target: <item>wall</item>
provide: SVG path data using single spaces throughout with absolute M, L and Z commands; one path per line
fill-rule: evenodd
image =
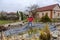
M 57 6 L 53 9 L 52 14 L 53 12 L 53 18 L 60 18 L 60 10 L 59 6 Z
M 38 13 L 40 18 L 46 14 L 47 13 L 50 19 L 51 17 L 51 11 L 45 11 L 41 12 L 36 12 Z

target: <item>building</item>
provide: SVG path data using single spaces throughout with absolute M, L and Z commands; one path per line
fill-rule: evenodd
M 8 12 L 10 13 L 2 11 L 1 13 L 0 11 L 0 19 L 9 20 L 14 20 L 19 19 L 17 13 L 15 12 Z
M 17 14 L 13 12 L 9 12 L 11 13 L 7 13 L 6 15 L 8 18 L 11 17 L 17 17 Z
M 37 10 L 37 14 L 39 15 L 39 19 L 40 18 L 46 14 L 50 17 L 49 18 L 53 19 L 56 18 L 60 18 L 60 9 L 59 4 L 54 4 L 52 5 L 51 5 L 39 8 L 35 9 Z

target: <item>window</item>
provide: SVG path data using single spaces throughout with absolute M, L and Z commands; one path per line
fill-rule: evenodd
M 44 16 L 44 13 L 42 13 L 42 16 Z
M 47 15 L 49 14 L 47 13 L 46 13 Z
M 56 12 L 57 11 L 54 11 L 54 16 Z
M 58 15 L 59 17 L 59 12 Z

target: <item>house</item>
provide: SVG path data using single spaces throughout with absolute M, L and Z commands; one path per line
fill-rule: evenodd
M 7 13 L 7 17 L 17 17 L 17 14 L 13 12 L 9 12 L 11 13 Z
M 51 5 L 39 8 L 35 9 L 37 10 L 37 14 L 39 15 L 39 19 L 40 18 L 46 14 L 50 17 L 49 18 L 53 19 L 58 18 L 60 18 L 60 9 L 59 4 L 54 4 L 52 5 Z
M 0 20 L 2 16 L 4 18 L 2 19 L 9 20 L 13 20 L 18 19 L 17 14 L 14 12 L 9 12 L 9 13 L 2 11 L 0 14 Z
M 6 14 L 7 19 L 12 19 L 10 20 L 17 19 L 17 14 L 15 12 L 11 12 Z

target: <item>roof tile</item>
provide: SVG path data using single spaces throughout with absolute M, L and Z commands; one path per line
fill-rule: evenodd
M 53 4 L 55 5 L 51 5 L 43 7 L 37 9 L 38 12 L 43 11 L 48 11 L 46 10 L 50 11 L 48 10 L 53 10 L 54 7 L 60 4 Z

